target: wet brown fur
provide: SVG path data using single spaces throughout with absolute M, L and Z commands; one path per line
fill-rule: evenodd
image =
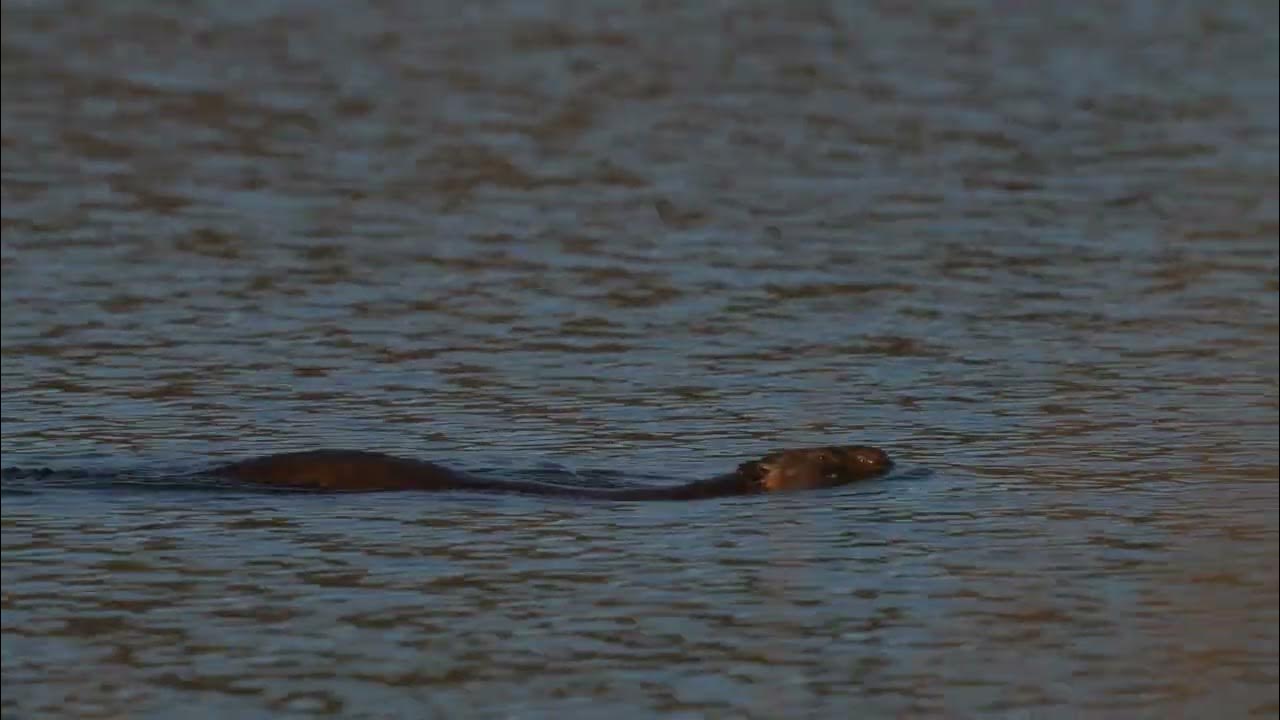
M 864 446 L 834 446 L 776 451 L 754 461 L 743 463 L 732 473 L 676 486 L 619 489 L 573 487 L 534 482 L 483 478 L 463 473 L 433 463 L 364 451 L 324 450 L 279 454 L 232 463 L 213 470 L 211 474 L 228 479 L 263 485 L 337 491 L 455 490 L 504 492 L 618 500 L 685 500 L 773 492 L 784 492 L 840 485 L 884 473 L 893 465 L 886 453 L 878 449 Z

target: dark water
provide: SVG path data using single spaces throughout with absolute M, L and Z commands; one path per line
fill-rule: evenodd
M 203 490 L 179 485 L 6 481 L 3 497 L 3 705 L 5 718 L 330 717 L 1277 717 L 1278 273 L 1277 11 L 1274 2 L 631 3 L 15 2 L 3 3 L 3 465 L 157 475 L 221 458 L 324 445 L 368 448 L 511 472 L 575 472 L 588 483 L 605 471 L 670 483 L 720 472 L 771 447 L 861 441 L 887 447 L 903 469 L 888 480 L 811 495 L 632 505 L 469 495 L 320 496 Z

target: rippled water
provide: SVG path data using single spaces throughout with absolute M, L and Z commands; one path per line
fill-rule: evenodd
M 835 442 L 878 443 L 900 461 L 892 478 L 826 492 L 687 503 L 613 503 L 466 495 L 313 496 L 137 483 L 5 481 L 3 500 L 3 704 L 5 717 L 230 717 L 1276 717 L 1278 674 L 1278 312 L 1277 11 L 1273 2 L 987 3 L 415 3 L 4 3 L 3 8 L 3 438 L 3 465 L 110 473 L 172 474 L 212 460 L 323 445 L 368 448 L 510 473 L 575 472 L 580 482 L 678 482 L 719 472 L 773 447 Z

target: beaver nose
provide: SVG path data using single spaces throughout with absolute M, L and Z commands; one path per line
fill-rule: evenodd
M 865 447 L 856 449 L 854 455 L 858 462 L 874 467 L 887 468 L 893 464 L 891 459 L 886 452 L 878 448 Z

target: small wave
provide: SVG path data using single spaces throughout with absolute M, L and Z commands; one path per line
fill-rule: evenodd
M 0 471 L 0 495 L 32 495 L 54 490 L 111 491 L 129 490 L 160 491 L 271 492 L 298 492 L 295 488 L 251 487 L 212 475 L 205 471 L 170 472 L 133 470 L 125 471 L 105 471 L 101 470 L 7 467 Z

